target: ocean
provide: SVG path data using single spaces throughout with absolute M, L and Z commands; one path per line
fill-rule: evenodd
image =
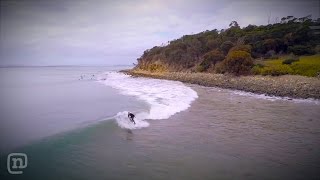
M 273 97 L 223 89 L 203 87 L 174 81 L 132 77 L 116 71 L 130 67 L 71 67 L 22 67 L 0 68 L 0 95 L 1 99 L 0 112 L 1 116 L 0 133 L 0 178 L 9 179 L 208 179 L 307 179 L 320 177 L 320 155 L 319 151 L 320 127 L 320 104 L 318 100 L 304 100 Z M 9 153 L 25 153 L 28 163 L 21 174 L 10 174 L 7 160 Z M 133 112 L 136 116 L 136 126 L 127 119 L 127 112 Z

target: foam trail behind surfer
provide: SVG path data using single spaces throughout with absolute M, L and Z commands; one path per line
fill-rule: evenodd
M 133 96 L 137 98 L 146 102 L 150 107 L 149 109 L 137 112 L 134 116 L 134 122 L 128 120 L 129 116 L 127 111 L 118 112 L 115 118 L 118 124 L 121 128 L 132 129 L 137 129 L 150 126 L 146 120 L 154 120 L 167 119 L 171 116 L 177 113 L 185 110 L 189 108 L 191 103 L 198 97 L 197 93 L 191 88 L 187 86 L 180 82 L 175 81 L 161 80 L 157 79 L 137 78 L 133 78 L 129 75 L 126 75 L 122 73 L 114 72 L 106 72 L 101 74 L 97 78 L 97 80 L 105 85 L 110 86 L 118 90 L 121 94 L 126 95 Z M 131 107 L 127 107 L 131 109 Z

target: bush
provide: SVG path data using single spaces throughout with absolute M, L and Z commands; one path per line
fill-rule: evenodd
M 216 73 L 222 74 L 225 73 L 224 64 L 223 62 L 225 61 L 220 61 L 222 62 L 218 62 L 214 67 L 215 74 Z
M 147 70 L 151 72 L 162 72 L 167 71 L 167 70 L 166 66 L 165 66 L 161 64 L 153 63 L 154 64 L 149 64 L 151 65 L 147 66 Z
M 226 41 L 222 43 L 220 47 L 222 51 L 226 54 L 230 51 L 229 50 L 235 45 L 230 41 Z
M 242 51 L 231 51 L 223 62 L 223 69 L 227 72 L 237 75 L 249 74 L 251 69 L 253 65 L 253 61 L 251 56 L 248 52 Z
M 204 60 L 209 62 L 210 63 L 215 64 L 220 61 L 222 61 L 225 57 L 222 51 L 216 49 L 214 50 L 213 50 L 207 53 L 203 56 Z
M 273 50 L 269 50 L 264 56 L 264 58 L 271 59 L 277 59 L 280 57 L 278 56 L 277 56 L 275 51 Z
M 207 70 L 211 65 L 211 62 L 207 59 L 204 60 L 197 66 L 196 71 L 199 72 L 203 72 Z
M 205 70 L 209 68 L 206 68 L 200 64 L 198 66 L 197 64 L 196 71 L 197 72 L 202 72 L 207 71 Z
M 318 53 L 319 55 L 320 51 L 320 45 L 317 45 L 315 48 L 315 53 Z
M 251 54 L 251 49 L 252 49 L 250 45 L 239 45 L 232 47 L 229 51 L 229 53 L 233 51 L 244 51 L 250 54 Z
M 217 50 L 213 50 L 207 53 L 203 56 L 203 61 L 196 67 L 196 71 L 198 72 L 202 72 L 207 71 L 210 67 L 214 65 L 218 62 L 223 60 L 225 57 L 222 51 L 215 49 Z
M 262 69 L 266 66 L 265 65 L 258 63 L 259 64 L 255 64 L 252 68 L 251 70 L 252 74 L 258 75 L 261 74 Z
M 262 68 L 266 66 L 263 64 L 257 63 L 259 64 L 254 65 L 260 68 Z
M 258 65 L 254 65 L 252 69 L 251 68 L 251 73 L 255 75 L 260 75 L 263 67 Z
M 282 61 L 282 64 L 285 64 L 290 65 L 294 62 L 299 61 L 299 57 L 298 56 L 290 55 L 288 58 Z
M 294 45 L 296 46 L 289 46 L 288 48 L 288 52 L 290 52 L 296 55 L 311 55 L 315 54 L 315 53 L 314 49 L 310 46 L 298 45 Z
M 263 45 L 266 50 L 272 50 L 276 49 L 277 45 L 277 41 L 274 39 L 267 39 L 263 41 Z
M 218 40 L 214 39 L 211 39 L 207 41 L 206 45 L 208 49 L 214 49 L 219 47 L 219 43 Z
M 267 67 L 261 68 L 260 74 L 264 75 L 279 76 L 279 75 L 292 74 L 293 72 L 293 70 L 288 66 L 271 66 Z

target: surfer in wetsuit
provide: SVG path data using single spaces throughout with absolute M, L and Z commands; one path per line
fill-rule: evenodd
M 128 118 L 135 124 L 136 124 L 134 120 L 135 115 L 133 113 L 129 112 L 128 113 Z

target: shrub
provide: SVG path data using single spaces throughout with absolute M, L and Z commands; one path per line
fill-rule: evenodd
M 277 41 L 274 39 L 267 39 L 263 41 L 263 45 L 266 49 L 267 50 L 272 50 L 276 49 L 277 45 Z
M 225 71 L 236 75 L 249 74 L 251 69 L 253 65 L 253 61 L 251 56 L 248 52 L 242 51 L 233 51 L 229 53 L 227 57 L 223 62 L 223 68 Z
M 282 61 L 282 65 L 283 64 L 291 65 L 293 62 L 299 61 L 299 57 L 298 56 L 294 56 L 293 54 L 291 55 L 286 59 Z
M 314 49 L 310 46 L 298 45 L 294 45 L 296 46 L 290 46 L 288 47 L 288 51 L 296 55 L 311 55 L 315 54 L 315 53 Z
M 279 76 L 279 75 L 292 74 L 293 72 L 293 70 L 288 66 L 269 66 L 267 67 L 261 68 L 260 73 L 260 74 L 264 75 Z
M 277 59 L 280 57 L 278 56 L 277 56 L 275 51 L 273 50 L 269 50 L 264 56 L 264 58 L 271 59 Z
M 254 65 L 259 67 L 262 68 L 266 66 L 263 64 L 257 63 L 259 64 Z
M 249 53 L 250 55 L 251 53 L 251 49 L 252 49 L 250 45 L 239 45 L 232 47 L 229 51 L 229 53 L 233 51 L 244 51 Z
M 151 72 L 162 72 L 167 71 L 167 70 L 166 66 L 165 66 L 161 64 L 160 64 L 155 63 L 151 64 L 147 66 L 147 70 L 149 70 Z
M 317 45 L 315 48 L 315 53 L 318 53 L 319 55 L 320 51 L 320 45 Z
M 254 65 L 252 69 L 251 68 L 251 73 L 255 75 L 257 75 L 261 74 L 262 68 L 264 68 L 258 65 Z
M 225 57 L 222 51 L 215 49 L 217 50 L 213 50 L 207 53 L 203 56 L 203 61 L 196 67 L 196 71 L 199 72 L 203 72 L 208 70 L 211 66 L 216 64 L 217 62 L 222 61 Z
M 223 62 L 225 61 L 220 61 L 222 62 L 218 62 L 214 67 L 214 72 L 216 73 L 220 73 L 221 74 L 225 73 L 224 64 Z
M 220 47 L 222 51 L 226 54 L 230 51 L 229 50 L 235 45 L 230 41 L 226 41 L 222 43 Z
M 215 64 L 220 61 L 222 61 L 225 57 L 222 51 L 221 51 L 217 49 L 213 50 L 207 53 L 203 56 L 204 60 L 209 62 L 210 63 Z
M 206 70 L 205 67 L 200 64 L 196 66 L 196 72 L 204 72 Z
M 218 40 L 214 39 L 211 39 L 207 41 L 206 45 L 208 49 L 214 49 L 219 47 L 219 43 Z

